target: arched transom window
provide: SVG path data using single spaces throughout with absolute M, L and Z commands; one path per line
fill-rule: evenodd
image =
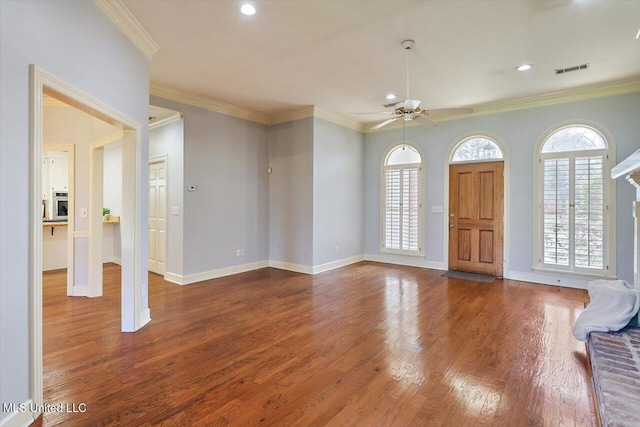
M 560 128 L 553 132 L 543 141 L 540 151 L 540 168 L 539 197 L 541 240 L 538 250 L 540 267 L 564 270 L 575 272 L 607 275 L 608 261 L 607 227 L 609 222 L 607 208 L 609 171 L 608 160 L 608 145 L 603 135 L 591 126 L 573 125 Z
M 503 158 L 503 153 L 497 143 L 492 140 L 482 136 L 474 136 L 464 140 L 455 148 L 452 158 L 452 163 L 481 161 L 502 160 Z
M 390 149 L 384 160 L 382 171 L 383 188 L 382 195 L 382 226 L 381 250 L 387 252 L 410 253 L 417 254 L 422 253 L 421 221 L 422 217 L 422 157 L 416 148 L 407 144 L 401 144 Z

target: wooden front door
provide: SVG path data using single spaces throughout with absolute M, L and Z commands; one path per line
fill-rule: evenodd
M 449 176 L 450 193 L 449 202 L 449 270 L 453 270 L 493 275 L 501 277 L 503 273 L 503 174 L 504 162 L 475 163 L 450 165 Z

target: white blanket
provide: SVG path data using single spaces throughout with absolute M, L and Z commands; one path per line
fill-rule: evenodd
M 612 331 L 617 331 L 625 327 L 640 309 L 640 291 L 634 290 L 626 281 L 620 280 L 609 281 L 605 280 L 597 280 L 589 282 L 588 291 L 591 301 L 577 319 L 573 329 L 574 336 L 581 341 L 586 341 L 589 333 L 595 331 L 607 332 Z

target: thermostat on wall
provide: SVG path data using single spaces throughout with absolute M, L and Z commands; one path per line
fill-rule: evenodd
M 198 191 L 197 190 L 197 186 L 195 185 L 190 185 L 187 187 L 187 191 L 192 192 Z

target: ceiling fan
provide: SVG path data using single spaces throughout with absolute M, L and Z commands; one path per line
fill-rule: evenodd
M 458 114 L 473 113 L 473 107 L 442 108 L 438 109 L 421 109 L 422 101 L 418 100 L 410 99 L 409 82 L 409 52 L 415 44 L 414 40 L 403 40 L 401 45 L 407 52 L 407 67 L 406 72 L 407 76 L 406 83 L 406 100 L 382 105 L 386 108 L 395 107 L 393 111 L 389 111 L 374 113 L 361 113 L 364 114 L 387 114 L 395 116 L 378 124 L 370 128 L 372 130 L 379 129 L 397 120 L 402 119 L 405 121 L 415 120 L 420 124 L 428 128 L 435 128 L 439 124 L 427 116 L 433 114 Z

